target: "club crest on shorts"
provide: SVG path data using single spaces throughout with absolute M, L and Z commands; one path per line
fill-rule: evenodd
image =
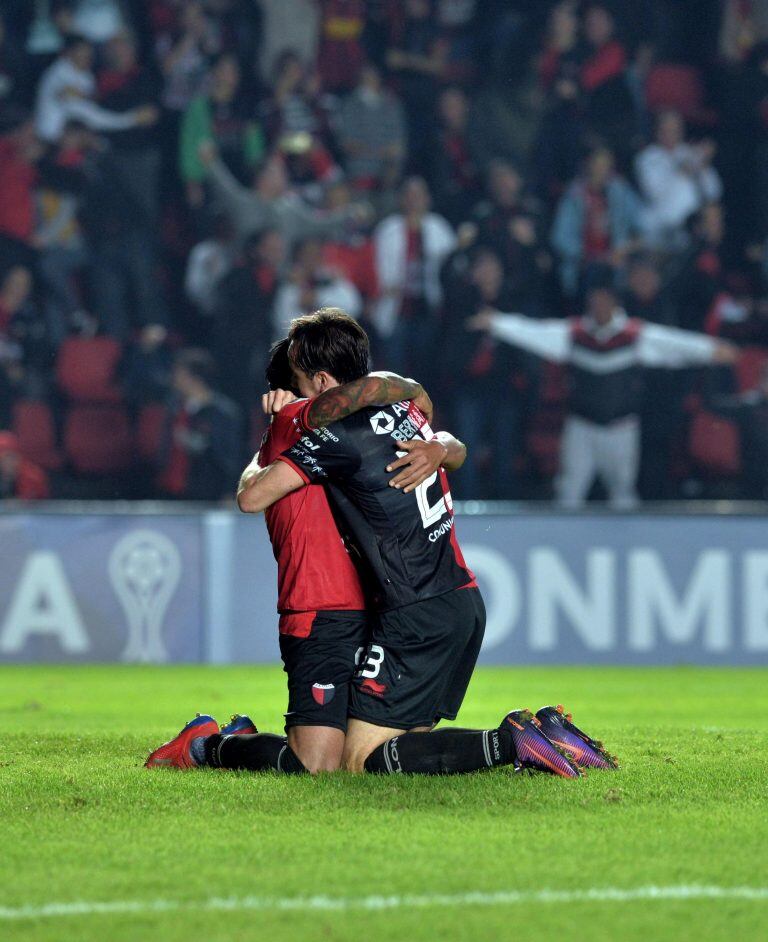
M 335 696 L 335 684 L 324 684 L 314 683 L 312 686 L 312 694 L 313 698 L 319 705 L 323 706 L 330 702 Z

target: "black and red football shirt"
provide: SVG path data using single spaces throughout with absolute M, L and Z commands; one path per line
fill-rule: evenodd
M 291 493 L 267 509 L 265 514 L 267 526 L 278 568 L 278 611 L 285 616 L 291 613 L 313 613 L 318 611 L 365 610 L 366 602 L 358 573 L 338 529 L 324 488 L 316 484 Z M 301 429 L 294 420 L 306 401 L 300 401 L 286 406 L 272 421 L 263 441 L 259 454 L 259 463 L 265 467 L 297 442 L 301 435 Z M 306 627 L 303 619 L 281 619 L 281 632 L 286 633 L 303 633 Z
M 385 468 L 395 459 L 397 442 L 419 437 L 428 440 L 433 434 L 424 416 L 411 402 L 406 401 L 383 408 L 368 408 L 322 429 L 309 429 L 304 422 L 308 403 L 300 410 L 295 420 L 300 429 L 300 439 L 279 457 L 298 472 L 307 483 L 324 483 L 352 538 L 375 578 L 374 604 L 385 611 L 431 598 L 473 583 L 474 578 L 465 563 L 455 535 L 453 506 L 445 472 L 441 468 L 409 494 L 388 485 L 392 475 Z

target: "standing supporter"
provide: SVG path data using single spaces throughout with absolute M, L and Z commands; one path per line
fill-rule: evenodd
M 49 487 L 47 477 L 44 471 L 21 454 L 19 443 L 15 435 L 6 431 L 0 431 L 0 500 L 8 499 L 29 500 L 43 500 L 49 496 Z
M 320 89 L 316 74 L 306 68 L 297 54 L 288 48 L 277 58 L 270 97 L 262 103 L 261 115 L 269 142 L 274 145 L 284 136 L 302 133 L 322 139 L 327 134 L 326 117 L 320 99 Z
M 138 110 L 149 113 L 159 96 L 159 85 L 153 73 L 139 61 L 137 42 L 131 32 L 124 30 L 110 40 L 105 49 L 105 68 L 98 76 L 98 88 L 100 103 L 105 107 L 121 113 L 132 110 Z M 119 185 L 128 189 L 153 225 L 158 215 L 160 161 L 157 128 L 153 126 L 141 126 L 125 130 L 109 130 L 105 136 L 111 148 L 113 165 L 116 171 Z
M 134 328 L 150 325 L 167 325 L 167 310 L 156 271 L 158 262 L 155 219 L 150 216 L 140 187 L 135 187 L 132 180 L 124 176 L 124 169 L 113 151 L 104 151 L 99 156 L 89 174 L 82 213 L 89 253 L 88 279 L 92 312 L 106 333 L 120 340 L 127 340 Z
M 252 188 L 243 187 L 217 157 L 215 148 L 208 143 L 201 148 L 201 157 L 208 168 L 215 195 L 220 201 L 221 207 L 231 221 L 240 240 L 265 228 L 275 228 L 281 233 L 289 248 L 300 238 L 330 236 L 348 221 L 359 217 L 361 210 L 355 204 L 337 211 L 323 212 L 312 207 L 290 188 L 284 161 L 278 156 L 272 157 L 255 173 Z
M 636 156 L 635 169 L 640 190 L 645 202 L 643 225 L 648 241 L 662 248 L 680 246 L 686 221 L 706 203 L 719 200 L 722 190 L 721 179 L 712 165 L 715 147 L 711 140 L 689 145 L 685 140 L 685 126 L 682 118 L 677 112 L 667 111 L 658 117 L 655 143 L 649 145 Z
M 351 282 L 323 264 L 321 240 L 307 239 L 296 245 L 293 255 L 293 263 L 290 271 L 279 287 L 275 300 L 272 323 L 273 339 L 280 339 L 286 335 L 292 319 L 299 315 L 335 305 L 342 307 L 352 318 L 358 318 L 362 312 L 362 300 L 357 289 Z
M 515 308 L 533 314 L 538 312 L 543 290 L 542 279 L 549 260 L 542 244 L 538 230 L 539 205 L 524 191 L 523 178 L 515 166 L 510 161 L 495 159 L 489 166 L 487 173 L 488 198 L 476 206 L 475 217 L 478 227 L 478 242 L 494 250 L 500 258 L 505 270 L 508 289 L 514 293 Z
M 375 192 L 381 189 L 389 189 L 397 184 L 405 154 L 405 128 L 402 107 L 397 97 L 383 86 L 381 75 L 376 65 L 366 64 L 361 67 L 357 87 L 344 101 L 339 116 L 339 142 L 345 157 L 345 169 L 352 185 L 358 189 Z
M 559 202 L 553 225 L 551 237 L 552 244 L 560 259 L 560 279 L 564 293 L 572 297 L 576 295 L 583 277 L 591 266 L 609 263 L 620 266 L 639 231 L 640 213 L 641 208 L 639 199 L 629 184 L 615 172 L 615 164 L 612 152 L 606 148 L 598 147 L 588 157 L 583 175 L 574 180 Z
M 267 353 L 273 337 L 272 315 L 285 255 L 285 242 L 276 230 L 269 229 L 251 235 L 247 241 L 240 260 L 217 284 L 213 299 L 212 349 L 217 362 L 222 392 L 239 405 L 244 415 L 248 416 L 255 400 L 256 390 L 260 390 Z
M 459 87 L 454 86 L 444 89 L 439 97 L 438 110 L 440 127 L 437 136 L 431 175 L 431 183 L 436 207 L 454 226 L 469 218 L 473 206 L 481 196 L 481 181 L 478 166 L 472 152 L 471 139 L 468 129 L 470 103 L 466 93 Z
M 723 289 L 725 278 L 725 266 L 723 256 L 723 243 L 725 235 L 723 208 L 720 204 L 711 204 L 704 207 L 694 219 L 690 244 L 684 252 L 674 260 L 673 285 L 678 312 L 678 323 L 682 328 L 698 330 L 703 329 L 711 309 L 718 295 Z
M 40 138 L 48 143 L 58 141 L 68 121 L 77 120 L 93 130 L 103 131 L 128 129 L 154 123 L 158 117 L 155 105 L 143 103 L 140 107 L 132 107 L 120 112 L 101 107 L 93 100 L 97 90 L 96 81 L 92 73 L 93 59 L 93 48 L 87 40 L 78 36 L 70 36 L 66 41 L 63 52 L 43 74 L 38 87 L 36 107 L 36 131 Z
M 44 305 L 49 338 L 53 346 L 58 347 L 72 327 L 79 321 L 83 306 L 79 278 L 87 263 L 88 257 L 79 218 L 81 199 L 87 184 L 87 167 L 97 143 L 92 134 L 81 124 L 69 121 L 66 126 L 59 143 L 40 163 L 40 185 L 37 192 L 37 223 L 33 241 L 38 251 L 38 267 L 44 290 Z
M 2 197 L 0 201 L 0 270 L 16 263 L 32 267 L 35 263 L 35 252 L 33 244 L 35 213 L 34 187 L 37 181 L 36 164 L 41 154 L 41 147 L 35 135 L 32 123 L 20 112 L 11 112 L 0 140 L 0 179 L 2 187 Z
M 441 265 L 455 245 L 455 234 L 444 218 L 430 211 L 430 194 L 424 179 L 412 176 L 402 185 L 400 212 L 386 217 L 377 227 L 374 234 L 375 261 L 380 294 L 374 309 L 374 321 L 384 341 L 387 364 L 396 370 L 422 378 L 427 387 L 435 364 L 438 310 L 443 298 L 439 275 Z
M 490 335 L 552 361 L 569 363 L 570 385 L 568 413 L 562 439 L 560 475 L 556 486 L 559 504 L 568 509 L 582 506 L 597 475 L 607 487 L 611 507 L 628 510 L 638 502 L 635 489 L 640 453 L 640 414 L 643 366 L 678 367 L 735 362 L 735 347 L 706 336 L 630 319 L 618 303 L 609 275 L 604 283 L 588 291 L 585 316 L 574 320 L 535 320 L 517 315 L 481 314 L 469 326 L 489 331 Z
M 626 79 L 627 56 L 625 48 L 615 35 L 615 21 L 610 9 L 602 3 L 592 3 L 586 9 L 583 22 L 586 50 L 580 66 L 579 79 L 583 97 L 583 106 L 588 128 L 610 142 L 613 147 L 624 150 L 628 140 L 635 128 L 632 97 Z
M 214 379 L 215 368 L 213 359 L 206 351 L 190 349 L 179 353 L 173 368 L 172 388 L 179 401 L 169 420 L 158 486 L 163 496 L 177 499 L 216 501 L 230 497 L 237 482 L 240 459 L 240 419 L 235 405 L 215 390 Z
M 164 80 L 162 103 L 171 117 L 171 125 L 175 128 L 179 117 L 202 88 L 207 71 L 208 58 L 220 51 L 220 39 L 214 22 L 207 16 L 202 0 L 184 0 L 179 8 L 177 25 L 160 33 L 156 43 L 156 52 Z
M 234 228 L 226 214 L 218 214 L 213 218 L 211 235 L 194 246 L 188 255 L 184 281 L 184 288 L 186 296 L 204 317 L 212 314 L 215 306 L 218 283 L 231 270 L 237 255 L 237 247 Z
M 439 85 L 444 73 L 447 51 L 446 43 L 441 39 L 438 27 L 432 17 L 429 0 L 404 0 L 405 15 L 400 26 L 393 31 L 386 55 L 386 66 L 396 79 L 398 91 L 404 103 L 408 125 L 410 170 L 424 174 L 428 170 L 431 156 L 430 145 L 434 130 L 434 114 Z
M 672 490 L 669 469 L 674 452 L 685 433 L 687 417 L 684 407 L 686 396 L 692 390 L 695 380 L 691 370 L 679 369 L 672 370 L 662 366 L 645 368 L 641 412 L 641 455 L 638 482 L 638 488 L 643 500 L 660 500 L 670 498 Z M 650 255 L 639 255 L 629 259 L 623 305 L 630 318 L 668 326 L 678 326 L 678 313 L 669 279 L 663 272 L 658 262 Z
M 562 0 L 551 9 L 546 29 L 543 48 L 538 60 L 537 72 L 541 90 L 545 97 L 545 109 L 538 137 L 534 149 L 533 171 L 535 175 L 537 193 L 547 200 L 562 193 L 562 184 L 573 177 L 579 160 L 583 128 L 583 117 L 580 100 L 581 94 L 579 79 L 579 32 L 578 5 L 576 0 Z
M 474 315 L 488 308 L 502 309 L 509 306 L 510 298 L 505 288 L 503 267 L 497 255 L 491 250 L 481 247 L 470 255 L 468 277 L 455 276 L 446 278 L 442 351 L 445 391 L 451 400 L 455 432 L 467 446 L 467 461 L 455 475 L 457 496 L 466 499 L 508 499 L 517 495 L 515 461 L 520 456 L 529 382 L 526 355 L 498 341 L 488 334 L 467 334 L 466 325 Z M 485 453 L 485 444 L 490 445 L 490 456 Z
M 320 9 L 317 0 L 256 0 L 262 15 L 262 33 L 259 60 L 259 72 L 263 83 L 269 83 L 276 73 L 278 61 L 288 48 L 296 55 L 302 68 L 309 68 L 316 62 L 319 37 Z
M 366 3 L 362 0 L 321 0 L 320 47 L 318 57 L 318 70 L 323 87 L 327 92 L 342 93 L 350 91 L 356 83 L 359 71 L 363 63 L 364 52 L 361 40 L 365 24 Z
M 552 8 L 549 14 L 543 42 L 537 64 L 537 70 L 541 84 L 545 89 L 550 90 L 556 82 L 563 79 L 563 65 L 568 62 L 575 66 L 577 59 L 577 50 L 579 35 L 578 0 L 560 0 Z
M 264 138 L 247 101 L 240 94 L 241 76 L 238 61 L 232 54 L 224 53 L 217 58 L 210 72 L 210 86 L 208 92 L 193 99 L 185 111 L 181 124 L 179 162 L 181 176 L 186 185 L 187 198 L 193 206 L 199 206 L 203 199 L 203 184 L 207 171 L 200 158 L 199 150 L 202 143 L 209 140 L 214 142 L 220 158 L 238 180 L 248 180 L 264 154 Z

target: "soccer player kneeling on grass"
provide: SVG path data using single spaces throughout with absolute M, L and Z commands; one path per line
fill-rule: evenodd
M 334 310 L 296 319 L 290 331 L 290 356 L 298 389 L 308 398 L 294 420 L 302 432 L 300 439 L 267 466 L 255 468 L 239 495 L 240 508 L 257 514 L 304 487 L 322 483 L 374 578 L 377 615 L 361 668 L 353 677 L 349 694 L 349 721 L 341 762 L 347 770 L 376 772 L 461 773 L 502 765 L 536 769 L 568 777 L 579 777 L 578 764 L 544 731 L 542 718 L 521 710 L 509 713 L 498 728 L 485 730 L 431 729 L 441 719 L 455 719 L 472 675 L 484 633 L 485 613 L 482 598 L 456 540 L 451 497 L 442 467 L 415 489 L 391 487 L 387 469 L 394 444 L 434 437 L 422 411 L 406 400 L 385 410 L 369 407 L 336 421 L 345 392 L 338 379 L 354 371 L 362 378 L 368 366 L 368 338 L 353 320 Z M 181 732 L 192 761 L 238 768 L 257 768 L 253 750 L 264 746 L 263 737 L 218 733 L 204 716 Z M 606 762 L 589 738 L 567 729 L 556 710 L 543 716 L 562 738 L 577 740 L 582 753 L 593 752 L 597 761 Z M 298 756 L 283 743 L 275 761 L 283 771 L 300 771 Z M 317 397 L 327 391 L 335 392 L 334 409 L 312 409 Z

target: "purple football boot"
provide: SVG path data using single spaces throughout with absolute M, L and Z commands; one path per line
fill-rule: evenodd
M 568 753 L 580 768 L 618 769 L 618 760 L 605 750 L 602 743 L 594 740 L 572 723 L 572 714 L 565 713 L 562 705 L 542 707 L 536 714 L 541 729 L 554 744 Z
M 228 724 L 222 725 L 220 731 L 221 735 L 236 735 L 257 734 L 258 730 L 252 720 L 246 715 L 235 714 L 231 718 Z
M 530 710 L 518 710 L 509 713 L 502 722 L 501 727 L 511 732 L 516 757 L 514 766 L 518 769 L 527 769 L 546 772 L 568 778 L 578 778 L 581 774 L 577 766 L 542 732 L 539 722 Z

